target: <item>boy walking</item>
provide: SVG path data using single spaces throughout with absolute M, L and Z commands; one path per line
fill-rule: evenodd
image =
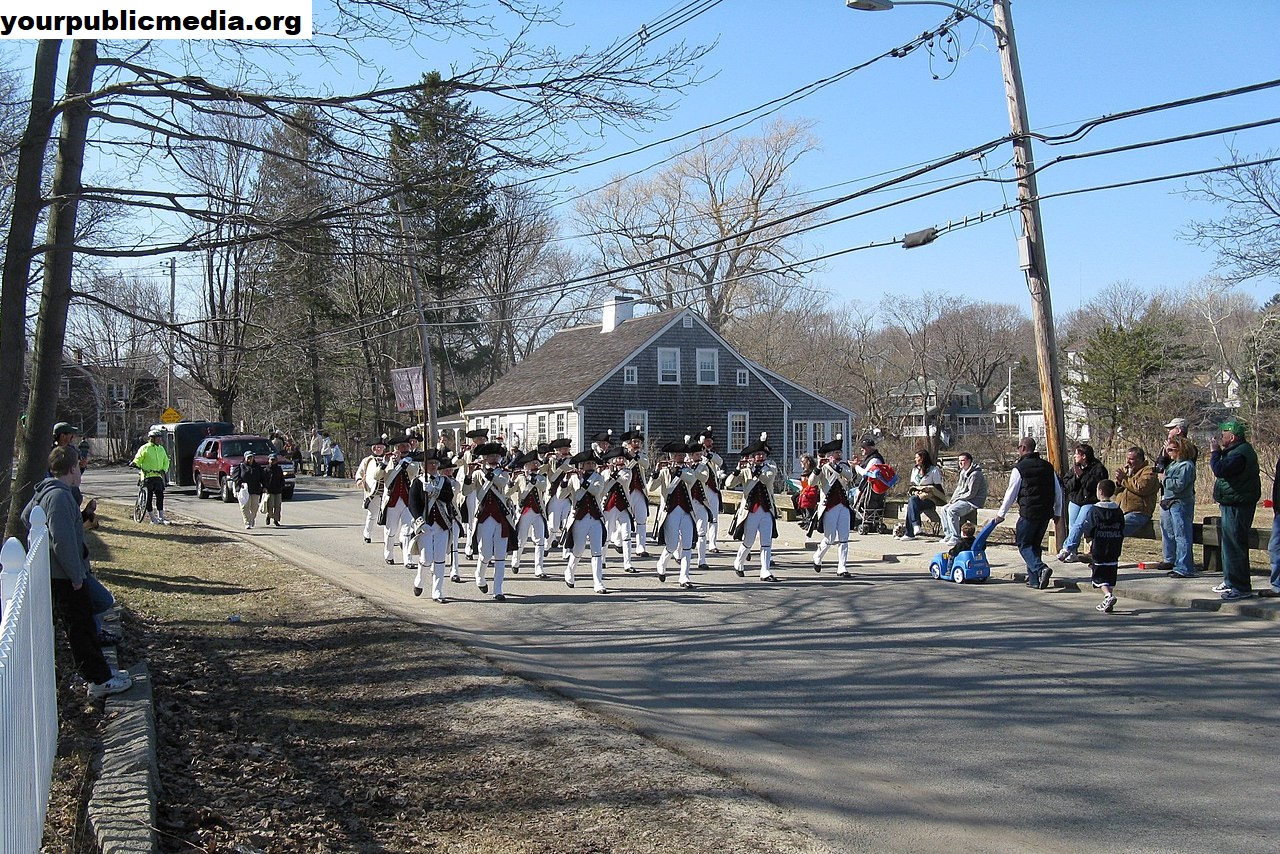
M 1118 562 L 1123 546 L 1125 526 L 1124 512 L 1113 499 L 1117 486 L 1111 479 L 1100 481 L 1097 487 L 1098 502 L 1094 506 L 1092 513 L 1085 526 L 1091 533 L 1093 542 L 1091 566 L 1093 587 L 1103 590 L 1104 598 L 1095 608 L 1102 613 L 1112 613 L 1117 598 L 1113 591 L 1117 581 Z

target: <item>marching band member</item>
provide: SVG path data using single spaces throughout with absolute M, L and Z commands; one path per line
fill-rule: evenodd
M 471 551 L 477 558 L 475 581 L 481 593 L 487 593 L 486 570 L 490 560 L 494 565 L 494 601 L 504 601 L 503 586 L 507 554 L 515 539 L 510 520 L 511 512 L 506 499 L 510 478 L 497 464 L 503 453 L 503 447 L 496 443 L 482 443 L 473 448 L 473 459 L 479 462 L 478 467 L 464 478 L 461 488 L 465 496 L 474 497 L 476 509 L 471 532 Z
M 603 548 L 605 541 L 602 501 L 613 480 L 596 469 L 600 461 L 593 451 L 587 450 L 573 456 L 570 461 L 579 468 L 569 476 L 573 495 L 573 518 L 566 536 L 569 552 L 568 562 L 565 573 L 565 582 L 568 587 L 574 587 L 577 564 L 584 549 L 590 551 L 595 593 L 606 594 L 610 592 L 605 586 L 603 578 Z
M 509 486 L 509 497 L 513 499 L 518 517 L 515 532 L 515 542 L 512 551 L 511 570 L 514 575 L 518 573 L 521 553 L 527 540 L 532 538 L 534 546 L 534 577 L 540 579 L 547 578 L 544 561 L 547 532 L 546 510 L 548 497 L 548 479 L 539 470 L 540 459 L 537 450 L 532 450 L 513 459 L 513 465 L 520 469 Z
M 743 496 L 729 530 L 730 536 L 741 541 L 734 563 L 735 572 L 740 577 L 744 576 L 745 563 L 759 535 L 761 558 L 760 579 L 769 582 L 779 581 L 770 569 L 773 539 L 777 534 L 777 510 L 774 497 L 774 487 L 778 472 L 777 466 L 768 459 L 771 449 L 767 442 L 767 433 L 761 433 L 759 441 L 750 444 L 743 449 L 740 467 L 725 481 L 726 488 L 740 487 Z
M 703 449 L 704 459 L 710 471 L 706 487 L 707 505 L 709 513 L 708 521 L 701 534 L 704 542 L 700 547 L 700 564 L 705 562 L 703 559 L 707 550 L 714 555 L 721 553 L 718 547 L 718 523 L 721 507 L 720 485 L 724 470 L 724 462 L 722 457 L 714 451 L 714 440 L 713 429 L 709 424 L 697 439 Z
M 850 494 L 854 477 L 853 468 L 841 459 L 843 442 L 841 434 L 837 434 L 835 439 L 820 446 L 819 453 L 824 459 L 824 463 L 809 476 L 809 484 L 819 489 L 820 499 L 816 514 L 808 533 L 821 526 L 823 537 L 816 550 L 813 562 L 815 572 L 821 572 L 823 557 L 832 544 L 838 545 L 837 576 L 850 577 L 847 565 L 851 519 Z
M 623 570 L 628 573 L 636 573 L 632 560 L 632 541 L 634 521 L 629 498 L 632 473 L 628 466 L 624 447 L 617 446 L 610 449 L 602 459 L 609 467 L 610 485 L 603 502 L 603 513 L 607 542 L 617 544 L 623 555 Z
M 466 478 L 480 465 L 474 450 L 482 443 L 488 443 L 488 430 L 484 428 L 476 428 L 465 433 L 466 442 L 459 457 L 460 471 L 460 478 L 465 484 Z M 461 517 L 464 531 L 463 544 L 464 553 L 467 558 L 473 557 L 474 530 L 477 504 L 474 493 L 465 494 Z
M 646 486 L 648 481 L 648 462 L 642 456 L 642 450 L 645 437 L 638 424 L 632 431 L 623 434 L 622 439 L 627 451 L 627 466 L 630 471 L 630 483 L 628 497 L 634 525 L 634 541 L 632 549 L 632 557 L 650 558 L 647 548 L 648 537 L 647 528 L 649 512 L 649 498 Z
M 379 521 L 383 527 L 384 545 L 384 557 L 387 564 L 394 564 L 393 549 L 395 543 L 399 542 L 406 560 L 409 552 L 409 525 L 412 520 L 408 508 L 409 486 L 418 473 L 418 465 L 408 458 L 409 445 L 400 437 L 393 441 L 394 450 L 390 463 L 379 462 L 375 467 L 374 478 L 381 483 L 383 490 Z
M 418 570 L 413 583 L 414 596 L 420 596 L 423 591 L 422 582 L 423 570 L 430 566 L 432 600 L 444 604 L 443 583 L 446 558 L 454 550 L 456 521 L 455 497 L 458 492 L 458 484 L 452 478 L 439 474 L 440 464 L 449 457 L 433 447 L 422 452 L 422 473 L 410 485 L 409 506 L 413 519 L 415 550 L 419 556 Z
M 711 526 L 715 524 L 716 517 L 712 511 L 712 495 L 718 500 L 718 493 L 711 493 L 710 484 L 716 475 L 705 458 L 705 449 L 701 441 L 697 441 L 688 446 L 689 463 L 697 469 L 698 477 L 692 488 L 695 535 L 694 541 L 697 555 L 697 566 L 700 572 L 709 569 L 706 560 L 707 548 Z
M 614 444 L 615 438 L 612 428 L 605 431 L 595 434 L 592 438 L 591 450 L 595 453 L 598 458 L 603 459 L 605 453 L 607 453 Z
M 451 520 L 451 533 L 449 549 L 450 581 L 454 583 L 462 583 L 459 569 L 462 549 L 461 541 L 465 534 L 465 527 L 462 520 L 466 497 L 462 494 L 461 485 L 457 480 L 458 464 L 452 453 L 438 448 L 437 453 L 441 460 L 439 470 L 441 474 L 453 481 L 454 486 L 451 500 L 453 508 Z
M 384 435 L 370 445 L 370 453 L 363 458 L 355 472 L 354 479 L 362 488 L 364 495 L 363 505 L 366 511 L 366 518 L 363 529 L 364 543 L 370 543 L 377 514 L 376 509 L 381 504 L 382 484 L 375 476 L 378 464 L 384 461 L 386 454 L 386 436 Z
M 566 558 L 568 549 L 563 546 L 572 511 L 572 490 L 569 483 L 569 476 L 573 469 L 570 450 L 572 442 L 566 438 L 559 438 L 548 443 L 555 454 L 544 464 L 543 473 L 548 478 L 548 507 L 551 548 L 561 547 Z
M 656 518 L 655 539 L 664 548 L 657 560 L 657 573 L 659 581 L 665 581 L 667 560 L 678 559 L 680 567 L 680 587 L 691 589 L 690 567 L 695 530 L 693 489 L 699 482 L 699 467 L 688 463 L 687 456 L 694 447 L 685 436 L 685 442 L 676 441 L 663 445 L 662 452 L 669 455 L 669 459 L 658 465 L 651 476 L 649 487 L 659 493 L 659 504 Z

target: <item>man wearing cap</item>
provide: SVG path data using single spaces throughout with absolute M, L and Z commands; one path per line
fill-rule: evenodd
M 232 472 L 232 477 L 241 507 L 246 529 L 255 528 L 257 514 L 265 491 L 265 470 L 257 464 L 255 455 L 251 451 L 245 453 L 243 460 Z
M 607 475 L 611 481 L 603 500 L 603 514 L 607 541 L 614 544 L 622 552 L 624 573 L 635 573 L 632 550 L 633 530 L 635 523 L 630 504 L 631 469 L 627 467 L 626 449 L 620 445 L 611 447 L 601 459 L 609 468 Z
M 575 587 L 577 564 L 584 550 L 590 552 L 595 593 L 608 594 L 603 577 L 604 564 L 603 547 L 606 540 L 602 505 L 604 496 L 612 483 L 612 479 L 598 471 L 600 460 L 593 451 L 587 450 L 572 456 L 571 461 L 577 468 L 569 477 L 572 493 L 572 519 L 566 538 L 569 555 L 564 577 L 567 587 Z
M 1230 419 L 1220 424 L 1221 440 L 1216 437 L 1210 440 L 1210 468 L 1216 477 L 1212 498 L 1220 505 L 1221 521 L 1221 551 L 1224 581 L 1213 589 L 1227 602 L 1252 597 L 1249 557 L 1249 537 L 1257 504 L 1261 497 L 1260 467 L 1255 450 L 1246 440 L 1246 425 L 1238 419 Z
M 720 492 L 720 484 L 724 469 L 724 460 L 714 449 L 714 432 L 712 426 L 708 425 L 697 439 L 702 449 L 703 459 L 710 473 L 706 483 L 706 503 L 708 510 L 708 517 L 700 535 L 704 541 L 700 549 L 700 562 L 702 564 L 706 551 L 718 556 L 718 522 L 722 504 Z
M 277 528 L 281 523 L 281 512 L 286 481 L 283 469 L 279 462 L 279 454 L 273 451 L 269 454 L 267 466 L 263 472 L 264 490 L 261 509 L 265 517 L 265 524 L 271 525 L 273 521 Z
M 623 444 L 627 451 L 626 458 L 626 466 L 630 474 L 630 483 L 628 489 L 628 499 L 634 523 L 632 557 L 648 558 L 647 544 L 648 540 L 647 525 L 649 514 L 649 498 L 646 486 L 648 479 L 648 462 L 642 455 L 642 451 L 645 437 L 638 424 L 633 430 L 623 434 Z
M 393 547 L 399 542 L 407 563 L 411 517 L 408 506 L 409 488 L 419 470 L 418 465 L 408 457 L 409 446 L 404 437 L 398 437 L 392 442 L 393 450 L 391 461 L 375 468 L 374 476 L 382 485 L 382 493 L 379 522 L 383 526 L 384 548 L 384 559 L 387 564 L 394 564 Z
M 147 515 L 153 524 L 169 524 L 164 514 L 165 478 L 170 466 L 170 459 L 162 443 L 164 430 L 160 428 L 152 428 L 148 434 L 148 442 L 140 447 L 130 465 L 139 469 L 147 492 Z
M 778 579 L 771 573 L 772 541 L 777 534 L 777 512 L 774 496 L 774 487 L 778 473 L 776 465 L 768 459 L 771 452 L 766 433 L 761 433 L 759 440 L 748 445 L 742 450 L 742 460 L 738 469 L 726 479 L 726 489 L 741 488 L 742 497 L 729 530 L 730 536 L 741 541 L 734 563 L 735 572 L 740 577 L 744 577 L 746 560 L 759 536 L 761 552 L 760 580 L 775 583 Z
M 515 543 L 512 552 L 511 569 L 513 574 L 517 574 L 524 544 L 532 538 L 534 549 L 534 577 L 540 579 L 548 578 L 545 571 L 545 552 L 547 531 L 546 512 L 548 497 L 548 479 L 540 471 L 540 458 L 535 449 L 516 457 L 512 462 L 517 469 L 516 475 L 512 478 L 508 495 L 513 501 L 518 518 L 515 528 Z
M 997 524 L 1002 523 L 1015 501 L 1019 504 L 1019 517 L 1015 531 L 1015 542 L 1027 568 L 1027 586 L 1043 590 L 1049 588 L 1052 571 L 1043 561 L 1043 542 L 1050 520 L 1063 517 L 1064 497 L 1061 483 L 1051 464 L 1040 457 L 1036 450 L 1036 440 L 1029 436 L 1021 439 L 1018 446 L 1019 459 L 1011 471 L 1008 488 L 995 520 Z
M 567 557 L 567 548 L 563 548 L 572 510 L 572 489 L 569 482 L 569 477 L 575 467 L 572 462 L 571 441 L 567 438 L 559 438 L 548 443 L 555 455 L 543 465 L 543 473 L 548 479 L 548 520 L 550 543 L 550 548 L 562 547 L 564 557 Z
M 655 468 L 648 487 L 659 494 L 659 502 L 656 516 L 655 539 L 663 548 L 657 560 L 657 574 L 659 581 L 666 581 L 667 560 L 676 559 L 680 564 L 680 587 L 689 589 L 693 587 L 690 574 L 693 544 L 696 533 L 694 518 L 694 489 L 705 475 L 705 468 L 693 464 L 689 458 L 692 452 L 702 446 L 690 444 L 686 435 L 684 442 L 678 440 L 666 444 L 660 450 L 669 457 Z
M 848 552 L 851 523 L 850 493 L 853 484 L 854 468 L 842 460 L 843 438 L 838 433 L 834 439 L 820 446 L 818 450 L 824 461 L 809 477 L 809 485 L 815 486 L 819 492 L 819 504 L 810 533 L 820 527 L 823 536 L 817 547 L 813 560 L 814 572 L 820 572 L 824 556 L 832 545 L 837 545 L 837 575 L 846 578 L 851 576 L 848 567 Z
M 382 435 L 370 445 L 370 453 L 361 460 L 355 472 L 354 479 L 361 487 L 364 495 L 363 506 L 366 512 L 366 517 L 362 532 L 365 543 L 371 543 L 373 528 L 380 505 L 383 484 L 375 475 L 379 466 L 384 465 L 386 454 L 386 436 Z
M 511 481 L 508 474 L 497 466 L 503 454 L 504 448 L 496 442 L 486 442 L 473 447 L 473 457 L 480 465 L 463 480 L 462 489 L 465 495 L 474 496 L 476 509 L 471 534 L 471 548 L 477 559 L 475 582 L 481 593 L 487 593 L 486 570 L 491 561 L 494 566 L 494 600 L 505 601 L 503 589 L 507 555 L 514 543 L 514 531 L 511 524 L 511 511 L 505 496 Z
M 68 422 L 62 421 L 54 425 L 54 442 L 53 447 L 66 446 L 71 446 L 80 432 L 80 428 L 72 425 Z M 87 467 L 88 450 L 87 441 L 83 440 L 76 449 L 82 471 Z
M 451 548 L 455 540 L 456 510 L 455 497 L 460 487 L 453 479 L 440 473 L 441 463 L 448 460 L 448 454 L 437 449 L 428 449 L 423 452 L 421 463 L 422 473 L 411 482 L 409 498 L 409 510 L 412 517 L 410 551 L 415 557 L 417 571 L 413 585 L 414 596 L 420 596 L 423 591 L 423 572 L 430 567 L 432 600 L 444 604 L 443 584 L 445 565 L 451 552 L 456 554 L 456 549 Z

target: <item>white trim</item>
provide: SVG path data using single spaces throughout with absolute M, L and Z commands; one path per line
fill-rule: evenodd
M 749 387 L 749 383 L 750 371 L 745 368 L 737 368 L 735 371 L 735 387 L 743 388 L 744 387 Z
M 726 414 L 726 452 L 737 455 L 746 445 L 751 443 L 751 427 L 750 410 L 729 410 Z M 740 416 L 744 419 L 743 440 L 742 445 L 736 447 L 732 444 L 733 430 L 732 426 L 735 416 Z
M 546 411 L 553 412 L 559 410 L 574 410 L 577 403 L 570 401 L 551 404 L 541 403 L 518 407 L 499 407 L 487 409 L 469 411 L 466 416 L 467 419 L 486 417 L 493 414 L 535 413 L 539 411 Z
M 713 347 L 695 347 L 695 372 L 696 384 L 710 386 L 719 384 L 719 348 Z M 709 380 L 704 380 L 702 376 L 702 360 L 705 353 L 711 353 L 712 369 L 715 377 Z
M 656 351 L 657 385 L 681 385 L 681 347 L 657 347 Z M 663 365 L 663 361 L 664 353 L 669 355 L 674 353 L 675 357 L 675 380 L 664 380 L 663 376 L 664 372 Z
M 623 367 L 623 383 L 626 385 L 638 385 L 638 365 L 627 365 Z

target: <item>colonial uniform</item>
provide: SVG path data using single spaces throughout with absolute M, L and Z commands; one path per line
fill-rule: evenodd
M 698 438 L 698 442 L 702 447 L 705 461 L 710 473 L 705 487 L 708 518 L 700 532 L 701 542 L 699 548 L 699 564 L 705 564 L 705 555 L 708 550 L 713 554 L 719 554 L 718 541 L 718 522 L 722 504 L 720 492 L 720 484 L 724 468 L 723 457 L 714 451 L 714 434 L 713 429 L 709 424 Z
M 479 463 L 475 452 L 480 443 L 487 442 L 488 429 L 478 428 L 467 432 L 465 436 L 472 441 L 464 449 L 458 460 L 461 467 L 463 482 L 475 469 Z M 463 539 L 463 547 L 466 557 L 471 558 L 473 554 L 473 545 L 477 502 L 474 493 L 466 493 L 460 515 L 464 532 Z
M 650 480 L 650 490 L 659 493 L 659 504 L 656 518 L 655 537 L 664 548 L 657 561 L 657 574 L 660 581 L 665 581 L 667 561 L 672 558 L 678 560 L 680 568 L 680 586 L 692 589 L 690 569 L 695 532 L 694 517 L 694 490 L 705 477 L 705 468 L 685 463 L 685 456 L 694 446 L 678 441 L 663 446 L 662 451 L 672 455 L 670 462 L 656 469 Z
M 376 470 L 384 461 L 386 443 L 376 442 L 371 445 L 371 453 L 363 458 L 356 469 L 354 479 L 361 486 L 364 496 L 363 506 L 366 511 L 366 517 L 363 529 L 364 543 L 371 543 L 374 525 L 380 508 L 383 483 L 375 477 Z
M 815 572 L 820 572 L 823 559 L 830 546 L 836 545 L 838 554 L 837 573 L 840 577 L 849 577 L 847 562 L 851 519 L 850 496 L 854 478 L 853 468 L 846 462 L 837 459 L 824 463 L 809 475 L 808 482 L 819 490 L 820 500 L 811 532 L 816 528 L 820 528 L 823 536 L 817 547 L 813 561 Z M 838 436 L 819 448 L 820 455 L 839 454 L 843 445 L 842 437 Z
M 512 513 L 505 496 L 511 481 L 508 474 L 486 462 L 479 469 L 472 472 L 463 480 L 462 489 L 465 495 L 474 498 L 476 508 L 471 531 L 471 550 L 477 557 L 475 581 L 481 592 L 487 592 L 486 567 L 491 560 L 494 565 L 494 600 L 504 601 L 503 586 L 507 555 L 514 543 L 514 530 L 511 523 Z M 496 443 L 484 443 L 473 449 L 474 458 L 483 459 L 503 454 L 502 446 Z
M 622 434 L 623 441 L 632 445 L 627 454 L 628 461 L 626 465 L 630 473 L 630 481 L 628 499 L 634 525 L 632 557 L 648 558 L 649 554 L 647 550 L 648 535 L 647 528 L 649 513 L 649 498 L 647 488 L 649 466 L 647 461 L 640 455 L 640 449 L 645 437 L 638 427 L 632 431 Z
M 419 465 L 405 456 L 400 456 L 388 464 L 376 467 L 374 477 L 382 486 L 382 491 L 379 522 L 383 527 L 384 545 L 384 558 L 387 564 L 394 564 L 393 546 L 399 542 L 406 560 L 408 560 L 411 516 L 408 505 L 409 489 L 412 482 L 419 472 Z
M 609 592 L 603 581 L 603 548 L 605 541 L 605 534 L 602 504 L 604 497 L 612 483 L 612 479 L 597 470 L 578 471 L 569 476 L 572 490 L 572 520 L 566 537 L 569 551 L 568 563 L 565 573 L 565 584 L 570 587 L 574 587 L 577 564 L 584 550 L 588 550 L 591 556 L 594 586 L 595 592 L 603 594 Z M 575 465 L 590 463 L 599 464 L 600 460 L 593 452 L 588 450 L 573 456 L 570 461 Z
M 565 437 L 548 443 L 556 455 L 544 464 L 543 473 L 548 478 L 548 521 L 552 548 L 563 547 L 572 509 L 572 489 L 568 480 L 573 469 L 570 451 L 571 441 Z M 565 557 L 568 550 L 564 548 Z
M 612 467 L 610 473 L 611 482 L 603 503 L 603 514 L 608 542 L 615 544 L 622 551 L 624 572 L 634 573 L 632 549 L 632 541 L 634 522 L 630 500 L 630 492 L 632 473 L 626 465 L 626 451 L 621 446 L 609 449 L 603 460 Z
M 418 570 L 413 584 L 415 596 L 420 596 L 423 588 L 423 571 L 430 567 L 432 600 L 444 603 L 443 583 L 446 561 L 451 553 L 456 553 L 457 507 L 455 499 L 459 492 L 459 485 L 451 478 L 430 469 L 432 460 L 438 464 L 447 460 L 447 455 L 433 449 L 423 452 L 424 472 L 410 484 L 409 506 L 413 521 L 413 550 L 418 556 Z
M 762 433 L 760 440 L 743 448 L 741 466 L 725 481 L 726 488 L 741 488 L 742 498 L 729 530 L 731 537 L 741 541 L 734 563 L 735 571 L 739 577 L 744 575 L 746 561 L 758 537 L 761 555 L 760 579 L 769 582 L 777 581 L 770 568 L 772 557 L 772 540 L 777 534 L 777 511 L 774 495 L 774 488 L 778 474 L 777 466 L 770 459 L 754 463 L 751 457 L 761 454 L 767 456 L 771 451 L 767 441 L 767 434 Z
M 512 574 L 518 573 L 520 558 L 526 541 L 532 539 L 534 547 L 534 574 L 536 578 L 546 578 L 544 559 L 547 533 L 546 513 L 549 483 L 545 475 L 529 464 L 538 462 L 537 451 L 531 451 L 514 459 L 513 463 L 521 469 L 512 480 L 508 495 L 513 501 L 518 519 L 515 529 L 515 538 L 511 563 Z

